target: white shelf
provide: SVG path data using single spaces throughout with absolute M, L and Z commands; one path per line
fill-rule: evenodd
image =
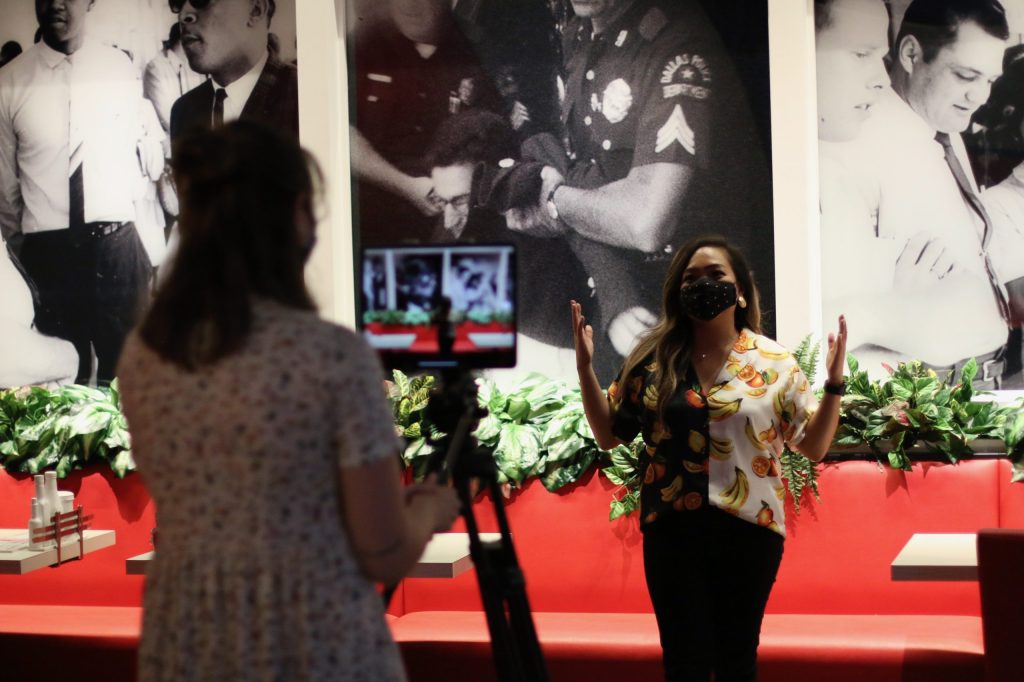
M 914 534 L 891 564 L 892 580 L 910 581 L 914 580 L 969 581 L 977 580 L 977 571 L 976 534 Z
M 153 559 L 154 553 L 151 551 L 126 559 L 126 573 L 134 575 L 144 575 L 149 561 Z
M 414 578 L 453 578 L 472 568 L 472 560 L 469 553 L 469 537 L 467 533 L 441 533 L 433 536 L 415 567 L 407 577 Z M 149 561 L 153 558 L 155 552 L 146 552 L 126 560 L 126 573 L 131 574 L 144 574 Z M 498 540 L 500 533 L 480 533 L 481 540 L 486 543 Z
M 412 578 L 453 578 L 469 570 L 473 566 L 469 551 L 469 535 L 465 533 L 440 533 L 433 536 L 414 568 L 407 577 Z M 481 533 L 480 538 L 484 543 L 495 541 L 500 538 L 500 533 Z
M 16 546 L 20 548 L 9 551 L 0 551 L 0 574 L 19 575 L 56 564 L 58 559 L 56 547 L 41 551 L 28 550 L 28 529 L 0 529 L 0 540 L 4 547 Z M 114 545 L 116 537 L 114 530 L 84 530 L 84 550 L 86 554 Z M 79 542 L 77 537 L 64 537 L 62 544 L 62 559 L 66 560 L 79 557 Z M 17 545 L 19 539 L 24 541 Z

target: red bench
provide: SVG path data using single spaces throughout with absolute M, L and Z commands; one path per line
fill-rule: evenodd
M 795 680 L 827 680 L 831 682 L 962 682 L 981 679 L 983 671 L 980 619 L 973 616 L 846 615 L 767 614 L 763 629 L 760 661 L 762 682 L 791 682 Z M 562 613 L 536 612 L 535 621 L 552 680 L 661 680 L 660 649 L 654 615 L 635 613 Z M 392 625 L 413 681 L 470 679 L 484 681 L 495 680 L 486 626 L 482 613 L 470 611 L 408 613 Z
M 791 511 L 786 551 L 763 630 L 761 650 L 762 680 L 822 679 L 835 680 L 982 680 L 984 667 L 978 586 L 976 582 L 893 582 L 889 565 L 905 542 L 916 532 L 975 532 L 982 527 L 1024 526 L 1024 486 L 1010 485 L 1007 461 L 981 458 L 956 466 L 932 463 L 916 464 L 914 472 L 882 471 L 872 462 L 845 462 L 826 465 L 821 477 L 822 503 L 807 504 L 798 518 Z M 633 519 L 608 523 L 606 515 L 610 486 L 603 478 L 590 477 L 569 494 L 551 495 L 535 483 L 517 494 L 508 511 L 539 634 L 554 679 L 615 680 L 628 670 L 631 679 L 659 680 L 659 651 L 656 628 L 644 587 L 639 534 Z M 475 579 L 471 572 L 452 580 L 406 580 L 400 604 L 402 616 L 392 625 L 413 679 L 424 682 L 470 676 L 473 680 L 494 680 Z M 484 521 L 482 531 L 494 530 L 492 520 Z
M 799 518 L 790 513 L 786 552 L 762 635 L 761 676 L 767 682 L 798 679 L 862 680 L 902 682 L 982 679 L 984 665 L 978 588 L 975 582 L 892 582 L 888 565 L 914 532 L 974 532 L 983 527 L 1024 527 L 1024 486 L 1009 484 L 1009 464 L 1004 460 L 978 460 L 959 465 L 921 464 L 911 474 L 880 470 L 871 462 L 848 462 L 826 465 L 821 480 L 824 501 L 806 506 Z M 610 483 L 592 474 L 570 492 L 552 495 L 535 483 L 516 493 L 507 508 L 545 656 L 554 680 L 658 680 L 660 675 L 657 633 L 644 586 L 639 534 L 634 518 L 607 522 Z M 34 666 L 40 656 L 80 679 L 129 679 L 137 645 L 141 578 L 124 574 L 124 559 L 147 550 L 153 509 L 137 476 L 120 481 L 103 473 L 72 478 L 80 499 L 97 513 L 97 527 L 115 528 L 119 545 L 57 569 L 21 576 L 0 576 L 0 661 Z M 492 679 L 489 645 L 473 571 L 453 579 L 406 579 L 392 603 L 392 629 L 401 646 L 412 680 Z M 31 497 L 31 484 L 0 473 L 0 527 L 16 525 L 23 511 L 11 501 Z M 483 531 L 496 530 L 487 500 L 479 505 Z

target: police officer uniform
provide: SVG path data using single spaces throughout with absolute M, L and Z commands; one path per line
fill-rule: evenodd
M 497 98 L 469 43 L 453 25 L 428 58 L 424 58 L 414 44 L 389 22 L 364 36 L 357 37 L 355 55 L 356 72 L 354 118 L 353 123 L 378 153 L 402 172 L 414 177 L 430 175 L 423 157 L 438 127 L 446 117 L 470 107 L 495 108 Z M 364 245 L 378 245 L 408 240 L 423 241 L 430 235 L 434 219 L 422 215 L 414 206 L 367 182 L 358 182 L 357 202 L 360 236 Z
M 660 291 L 673 249 L 691 237 L 707 233 L 721 234 L 738 244 L 751 259 L 763 287 L 773 283 L 770 178 L 744 94 L 715 29 L 694 1 L 636 0 L 623 16 L 599 34 L 593 35 L 590 20 L 575 18 L 566 29 L 563 48 L 566 62 L 565 95 L 561 109 L 568 163 L 565 174 L 567 186 L 593 190 L 626 177 L 633 168 L 655 163 L 681 164 L 695 171 L 686 188 L 682 216 L 672 238 L 653 255 L 605 245 L 572 232 L 570 242 L 587 271 L 600 313 L 598 349 L 606 350 L 594 360 L 599 378 L 607 382 L 623 360 L 612 351 L 607 335 L 609 325 L 620 313 L 639 305 L 656 314 L 660 311 Z

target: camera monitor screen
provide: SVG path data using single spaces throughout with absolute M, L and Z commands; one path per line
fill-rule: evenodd
M 476 245 L 453 244 L 365 248 L 361 260 L 361 308 L 359 317 L 363 334 L 389 368 L 419 369 L 444 368 L 477 369 L 516 366 L 516 276 L 514 247 L 510 245 Z

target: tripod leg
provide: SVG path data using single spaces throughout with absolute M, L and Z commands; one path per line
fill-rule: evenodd
M 491 640 L 492 652 L 497 676 L 500 682 L 525 682 L 535 679 L 527 676 L 506 615 L 501 562 L 497 553 L 503 550 L 484 546 L 479 534 L 469 492 L 469 479 L 456 477 L 456 487 L 463 504 L 463 511 L 470 542 L 470 553 L 474 564 Z
M 490 481 L 490 489 L 501 534 L 502 571 L 504 578 L 504 587 L 503 592 L 506 604 L 508 622 L 523 669 L 527 680 L 544 682 L 549 679 L 527 594 L 525 577 L 518 562 L 502 500 L 501 491 L 496 479 Z

